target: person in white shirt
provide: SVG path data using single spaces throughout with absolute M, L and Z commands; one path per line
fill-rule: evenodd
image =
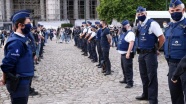
M 82 40 L 82 50 L 83 54 L 81 55 L 88 56 L 87 49 L 87 39 L 86 41 L 85 37 L 87 33 L 87 27 L 86 22 L 82 22 L 82 24 L 84 28 L 82 34 L 81 33 L 80 37 Z
M 157 57 L 160 53 L 159 54 L 159 49 L 163 46 L 165 39 L 165 38 L 159 24 L 155 21 L 147 17 L 147 15 L 146 8 L 139 6 L 136 12 L 137 12 L 136 16 L 137 16 L 139 21 L 141 21 L 141 24 L 138 25 L 138 31 L 136 35 L 137 37 L 137 51 L 139 55 L 138 59 L 139 65 L 139 69 L 143 87 L 143 90 L 142 95 L 136 97 L 137 100 L 148 100 L 150 104 L 158 104 L 158 83 L 157 72 L 158 64 Z M 158 47 L 157 45 L 158 43 Z
M 96 49 L 96 39 L 95 41 L 96 37 L 97 33 L 96 34 L 97 29 L 95 25 L 92 25 L 91 28 L 92 32 L 88 40 L 88 42 L 89 42 L 91 46 L 90 50 L 91 50 L 92 57 L 92 61 L 93 63 L 98 62 L 98 59 Z
M 124 33 L 120 35 L 119 41 L 117 47 L 118 52 L 121 54 L 121 65 L 124 77 L 122 81 L 119 82 L 121 83 L 125 83 L 127 84 L 125 88 L 129 88 L 133 87 L 133 62 L 134 54 L 133 50 L 134 48 L 135 34 L 132 32 L 131 27 L 128 20 L 124 20 L 122 23 L 123 26 L 122 29 Z
M 61 28 L 60 33 L 61 42 L 59 43 L 63 43 L 65 41 L 64 28 Z
M 88 21 L 87 22 L 88 28 L 88 32 L 85 37 L 85 39 L 88 40 L 92 32 L 91 30 L 91 26 L 92 22 Z M 91 44 L 89 43 L 88 42 L 87 40 L 87 49 L 89 54 L 89 57 L 87 58 L 93 59 L 92 53 L 91 50 Z

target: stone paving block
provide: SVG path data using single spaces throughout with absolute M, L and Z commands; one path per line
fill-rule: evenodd
M 36 67 L 37 71 L 35 73 L 36 76 L 40 76 L 38 78 L 34 78 L 32 86 L 42 95 L 37 96 L 29 97 L 29 104 L 148 104 L 148 101 L 136 101 L 135 97 L 142 94 L 142 83 L 140 78 L 137 54 L 134 59 L 134 87 L 130 89 L 126 89 L 124 84 L 120 84 L 119 81 L 123 79 L 122 70 L 120 64 L 120 56 L 118 52 L 117 54 L 116 48 L 111 48 L 110 51 L 111 69 L 114 71 L 111 76 L 105 76 L 101 73 L 101 69 L 97 68 L 96 65 L 98 63 L 93 63 L 86 57 L 82 56 L 81 50 L 73 46 L 73 41 L 68 44 L 56 44 L 55 41 L 49 41 L 48 45 L 44 47 L 45 49 L 44 57 L 41 61 Z M 159 104 L 171 104 L 171 102 L 168 85 L 167 79 L 168 67 L 166 62 L 162 53 L 158 58 L 159 65 L 158 69 L 159 95 Z M 9 104 L 10 100 L 9 95 L 5 87 L 0 87 L 0 104 Z M 0 58 L 3 59 L 3 50 L 0 50 Z M 0 77 L 2 74 L 0 72 Z

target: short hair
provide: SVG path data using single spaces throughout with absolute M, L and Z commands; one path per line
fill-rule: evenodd
M 182 2 L 181 6 L 183 10 L 185 7 L 185 6 Z
M 101 20 L 106 26 L 107 24 L 108 23 L 104 20 Z
M 17 20 L 14 25 L 15 25 L 15 29 L 19 28 L 18 27 L 18 25 L 19 23 L 24 24 L 24 23 L 26 19 L 27 18 L 21 18 Z
M 96 28 L 92 28 L 92 30 L 96 31 L 98 29 Z

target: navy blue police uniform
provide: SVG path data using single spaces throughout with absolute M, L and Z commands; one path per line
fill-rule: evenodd
M 27 36 L 28 38 L 28 45 L 31 47 L 33 59 L 35 57 L 36 53 L 36 45 L 34 35 L 31 31 Z M 30 85 L 30 94 L 33 93 L 34 88 L 31 88 L 32 83 L 32 79 L 31 78 Z M 33 66 L 34 64 L 34 59 L 33 61 Z M 35 65 L 34 68 L 35 70 Z
M 176 13 L 171 13 L 171 16 L 174 21 L 177 21 L 175 22 L 171 22 L 169 25 L 165 30 L 165 34 L 166 40 L 164 45 L 164 49 L 165 57 L 168 63 L 169 68 L 168 79 L 169 87 L 171 96 L 172 104 L 185 104 L 186 102 L 186 72 L 185 72 L 177 79 L 178 81 L 177 83 L 173 83 L 171 80 L 173 74 L 178 66 L 178 65 L 180 61 L 186 54 L 186 44 L 184 43 L 186 40 L 186 19 L 183 15 L 179 15 L 183 13 L 181 12 L 174 12 Z M 170 8 L 175 7 L 182 4 L 183 3 L 179 0 L 171 0 L 170 7 Z
M 87 58 L 93 59 L 93 57 L 91 49 L 91 42 L 90 44 L 87 40 L 87 46 L 87 50 L 89 54 L 89 57 Z M 87 35 L 89 34 L 89 37 L 88 35 L 87 39 L 88 40 L 91 34 L 90 31 L 91 33 L 91 27 L 90 25 L 87 29 L 88 29 L 87 32 L 86 36 Z M 93 22 L 87 21 L 88 24 L 91 25 L 92 23 Z
M 43 59 L 43 51 L 45 44 L 44 45 L 45 42 L 44 41 L 46 40 L 42 39 L 41 40 L 41 45 L 39 54 L 41 58 L 42 57 Z M 45 36 L 43 29 L 42 31 L 41 29 L 41 33 L 44 38 Z M 53 36 L 53 30 L 51 34 L 52 34 L 52 38 Z M 40 26 L 43 27 L 43 25 Z
M 19 33 L 14 33 L 9 38 L 5 46 L 4 51 L 4 55 L 5 57 L 3 58 L 1 67 L 2 71 L 6 74 L 6 85 L 7 89 L 10 94 L 11 102 L 13 104 L 27 104 L 28 100 L 29 92 L 29 87 L 30 81 L 34 74 L 34 65 L 32 64 L 33 62 L 32 51 L 30 45 L 28 45 L 28 38 L 20 35 Z M 14 24 L 18 19 L 23 18 L 29 17 L 29 11 L 23 10 L 18 12 L 17 12 L 12 16 L 11 20 L 12 20 Z M 27 29 L 31 28 L 31 27 L 30 23 L 29 26 Z
M 81 54 L 87 56 L 88 55 L 87 50 L 88 52 L 87 47 L 87 39 L 86 41 L 85 37 L 87 33 L 87 27 L 84 27 L 83 31 L 83 33 L 85 29 L 86 31 L 86 32 L 84 36 L 82 36 L 83 46 L 83 52 L 85 53 Z M 86 22 L 82 22 L 82 24 L 86 24 Z
M 78 28 L 78 32 L 77 36 L 78 34 L 77 39 L 77 44 L 78 48 L 81 48 L 81 41 L 80 36 L 81 30 L 79 26 Z
M 183 75 L 186 71 L 186 63 L 185 65 L 186 61 L 186 54 L 181 60 L 178 65 L 176 70 L 173 74 L 172 79 L 174 81 L 179 79 L 181 75 Z M 184 88 L 185 88 L 185 87 L 184 86 Z
M 83 52 L 83 38 L 80 37 L 79 42 L 80 47 L 82 51 L 80 52 Z M 84 28 L 79 29 L 81 30 L 81 35 L 83 32 Z
M 33 32 L 32 34 L 31 32 L 27 35 L 29 40 L 30 40 L 29 44 L 31 47 L 33 54 L 33 56 L 35 56 L 36 50 L 35 37 L 34 39 Z
M 74 36 L 75 46 L 77 46 L 79 48 L 80 47 L 79 44 L 79 35 L 81 32 L 78 28 L 77 26 L 76 29 L 75 28 L 73 32 Z
M 158 104 L 158 87 L 157 70 L 158 66 L 157 55 L 157 48 L 156 44 L 159 36 L 163 34 L 163 33 L 158 23 L 151 19 L 149 19 L 144 15 L 142 16 L 138 16 L 138 19 L 142 22 L 138 27 L 139 34 L 137 34 L 138 42 L 137 40 L 138 47 L 137 45 L 138 49 L 137 50 L 139 54 L 138 60 L 139 64 L 139 69 L 142 82 L 143 86 L 143 91 L 142 96 L 137 96 L 136 99 L 141 100 L 146 100 L 148 99 L 150 104 Z M 137 10 L 137 13 L 140 13 L 146 11 L 146 9 L 140 6 L 139 6 Z M 152 26 L 156 26 L 157 31 L 153 28 L 152 27 Z M 156 32 L 156 34 L 154 33 Z
M 123 82 L 123 83 L 127 83 L 126 89 L 127 88 L 131 88 L 133 85 L 133 66 L 134 50 L 132 48 L 129 59 L 126 58 L 126 55 L 129 48 L 129 42 L 128 43 L 125 39 L 127 35 L 132 35 L 128 33 L 133 32 L 130 30 L 122 29 L 125 30 L 123 34 L 120 35 L 119 41 L 117 47 L 118 52 L 121 54 L 121 65 L 124 77 Z M 123 27 L 124 26 L 126 25 L 130 23 L 129 22 L 128 20 L 124 20 L 122 23 Z M 131 39 L 128 41 L 135 41 L 135 37 L 134 33 L 132 34 L 134 39 Z
M 99 28 L 97 31 L 96 39 L 96 43 L 98 54 L 98 58 L 99 64 L 96 66 L 100 67 L 101 65 L 101 60 L 103 60 L 103 57 L 101 45 L 100 43 L 101 39 L 102 28 L 99 26 L 98 26 Z M 101 25 L 100 24 L 100 22 L 95 22 L 96 25 Z
M 97 62 L 98 60 L 96 49 L 96 39 L 95 41 L 96 37 L 97 32 L 96 34 L 96 32 L 92 32 L 91 36 L 93 38 L 90 40 L 91 48 L 92 60 L 93 58 L 92 62 Z M 90 27 L 96 29 L 96 27 L 97 26 L 93 25 Z M 95 36 L 92 36 L 94 33 L 95 35 Z
M 105 66 L 105 71 L 102 72 L 105 72 L 105 75 L 110 74 L 111 74 L 111 65 L 109 57 L 110 45 L 109 41 L 108 43 L 107 35 L 110 35 L 110 32 L 108 28 L 107 27 L 103 28 L 102 27 L 101 40 L 101 46 L 103 55 L 103 59 Z

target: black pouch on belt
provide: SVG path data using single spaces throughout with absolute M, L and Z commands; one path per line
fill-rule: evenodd
M 134 58 L 134 52 L 131 52 L 130 55 L 131 58 Z
M 12 91 L 16 91 L 17 89 L 17 88 L 19 81 L 20 77 L 18 76 L 13 75 L 12 73 L 8 73 L 7 76 L 8 80 L 10 80 L 10 88 Z

